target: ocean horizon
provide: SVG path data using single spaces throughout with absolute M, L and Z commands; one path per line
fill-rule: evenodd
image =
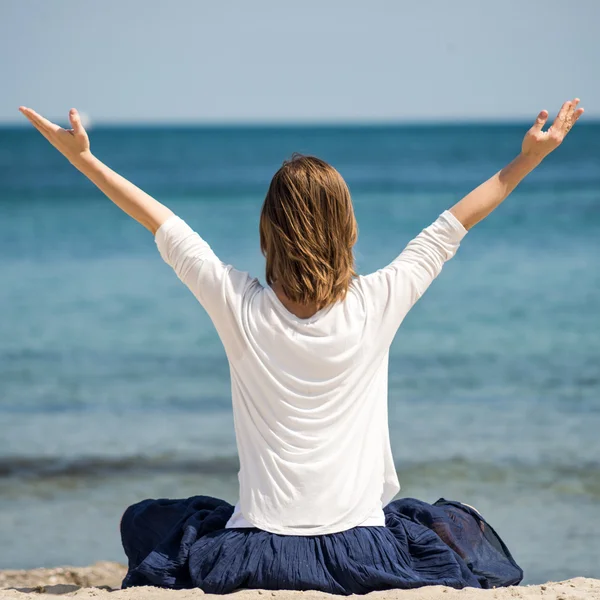
M 200 119 L 196 120 L 182 119 L 161 120 L 103 119 L 92 118 L 88 113 L 80 111 L 89 121 L 90 125 L 89 129 L 148 129 L 253 129 L 356 129 L 382 128 L 391 129 L 422 128 L 434 128 L 495 127 L 518 126 L 528 128 L 532 126 L 533 120 L 532 116 L 488 118 L 454 118 L 405 120 L 383 119 L 344 119 L 336 120 L 327 118 L 290 120 L 286 119 L 262 120 Z M 16 110 L 17 115 L 14 119 L 0 120 L 0 129 L 30 129 L 32 125 Z M 586 110 L 585 118 L 578 122 L 578 128 L 600 125 L 600 115 L 589 114 Z M 43 115 L 48 119 L 64 127 L 68 125 L 68 107 L 62 115 Z M 549 124 L 554 116 L 550 113 Z

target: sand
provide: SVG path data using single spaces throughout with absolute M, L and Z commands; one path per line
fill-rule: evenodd
M 199 589 L 174 591 L 150 587 L 142 587 L 118 590 L 126 569 L 122 564 L 108 562 L 100 562 L 88 567 L 65 567 L 49 569 L 37 569 L 26 571 L 0 571 L 0 600 L 28 600 L 57 599 L 57 595 L 67 598 L 105 600 L 186 600 L 202 597 L 206 599 L 222 600 L 223 596 L 206 595 Z M 470 588 L 459 590 L 438 586 L 425 587 L 414 590 L 393 590 L 368 594 L 370 600 L 507 600 L 511 599 L 574 600 L 600 600 L 600 579 L 575 578 L 565 581 L 548 583 L 544 585 L 515 587 L 486 590 Z M 316 592 L 242 590 L 226 597 L 232 600 L 265 600 L 270 597 L 279 600 L 321 600 L 327 598 L 338 599 L 342 597 Z

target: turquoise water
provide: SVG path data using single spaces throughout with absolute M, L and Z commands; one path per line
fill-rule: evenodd
M 149 233 L 119 211 L 32 130 L 0 129 L 0 377 L 0 569 L 122 560 L 117 521 L 127 505 L 143 498 L 208 494 L 236 500 L 236 460 L 226 356 L 206 314 L 160 258 Z M 488 219 L 470 232 L 457 255 L 404 322 L 392 348 L 390 362 L 390 428 L 403 495 L 434 501 L 441 496 L 475 505 L 499 531 L 532 583 L 581 575 L 600 576 L 600 146 L 600 123 L 577 126 L 565 144 Z M 261 277 L 264 265 L 258 246 L 258 214 L 269 181 L 283 159 L 295 151 L 315 154 L 334 164 L 350 184 L 360 228 L 356 263 L 363 274 L 388 263 L 419 230 L 517 154 L 525 125 L 428 127 L 95 129 L 91 133 L 93 149 L 100 158 L 175 210 L 204 236 L 222 259 Z

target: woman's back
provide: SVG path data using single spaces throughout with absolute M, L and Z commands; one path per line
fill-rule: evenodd
M 354 278 L 344 297 L 303 320 L 290 312 L 273 291 L 248 275 L 220 262 L 208 245 L 178 217 L 172 217 L 157 231 L 156 240 L 161 254 L 210 314 L 223 342 L 230 363 L 235 427 L 240 459 L 240 502 L 228 526 L 254 526 L 274 533 L 313 535 L 342 531 L 361 524 L 384 525 L 383 508 L 399 490 L 389 442 L 387 418 L 387 375 L 389 346 L 404 316 L 454 253 L 466 231 L 448 211 L 422 233 L 387 267 L 370 275 Z

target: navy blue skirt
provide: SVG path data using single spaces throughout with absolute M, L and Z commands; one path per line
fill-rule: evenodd
M 478 512 L 460 503 L 440 499 L 433 505 L 410 498 L 394 501 L 385 508 L 386 527 L 356 527 L 343 532 L 314 536 L 277 535 L 255 528 L 224 529 L 234 507 L 222 500 L 204 496 L 197 496 L 186 499 L 148 499 L 131 506 L 126 510 L 121 523 L 121 536 L 129 567 L 122 587 L 150 585 L 171 588 L 201 588 L 205 593 L 224 594 L 242 588 L 277 590 L 317 590 L 340 595 L 363 594 L 377 590 L 413 588 L 430 585 L 444 585 L 456 588 L 471 587 L 485 588 L 518 584 L 522 579 L 523 573 L 500 538 Z

